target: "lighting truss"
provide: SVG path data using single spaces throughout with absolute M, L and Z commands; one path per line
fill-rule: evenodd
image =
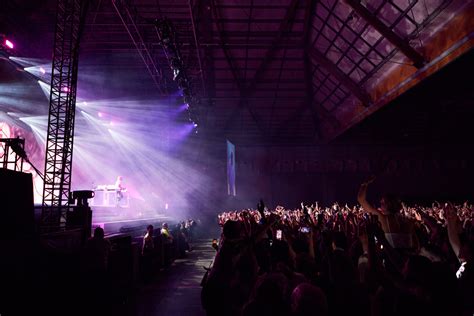
M 44 174 L 43 205 L 41 220 L 41 224 L 43 231 L 57 230 L 65 227 L 65 218 L 69 204 L 69 195 L 71 183 L 74 128 L 79 46 L 88 0 L 58 0 L 57 8 L 55 37 L 53 53 L 51 83 L 49 112 L 46 147 L 46 154 Z
M 186 69 L 180 50 L 180 44 L 178 40 L 177 35 L 172 23 L 167 18 L 155 20 L 155 29 L 164 53 L 173 72 L 173 80 L 177 83 L 178 88 L 182 90 L 185 104 L 188 104 L 188 112 L 190 121 L 198 124 L 198 114 L 196 108 L 198 103 L 193 92 L 193 88 L 186 71 Z

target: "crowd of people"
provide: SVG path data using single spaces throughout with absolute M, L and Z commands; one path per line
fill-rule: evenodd
M 208 315 L 410 315 L 474 315 L 474 272 L 472 266 L 474 251 L 474 206 L 467 202 L 460 204 L 434 202 L 430 207 L 404 204 L 395 197 L 387 194 L 380 199 L 380 207 L 373 206 L 366 199 L 367 188 L 374 178 L 362 183 L 357 197 L 360 205 L 354 206 L 335 204 L 326 208 L 316 203 L 304 205 L 296 209 L 286 209 L 280 205 L 271 211 L 260 201 L 255 209 L 225 212 L 217 216 L 222 229 L 221 240 L 212 244 L 217 251 L 214 263 L 203 283 L 202 302 Z
M 148 225 L 142 240 L 140 250 L 141 271 L 144 281 L 151 281 L 152 277 L 160 268 L 169 266 L 175 258 L 182 258 L 186 255 L 186 251 L 192 251 L 191 245 L 197 225 L 196 221 L 190 219 L 181 222 L 171 227 L 166 222 L 162 223 L 161 228 L 157 231 L 152 225 Z M 101 280 L 107 276 L 109 256 L 112 249 L 112 244 L 104 235 L 104 231 L 100 226 L 94 229 L 94 235 L 85 243 L 84 257 L 84 267 L 86 274 L 90 276 L 92 280 Z

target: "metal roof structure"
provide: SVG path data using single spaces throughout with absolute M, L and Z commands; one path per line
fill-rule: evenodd
M 81 46 L 80 68 L 120 69 L 142 84 L 145 90 L 155 89 L 158 96 L 176 93 L 177 86 L 155 29 L 155 20 L 165 18 L 172 22 L 176 31 L 187 72 L 192 82 L 193 90 L 199 100 L 199 112 L 209 135 L 222 135 L 237 142 L 290 143 L 314 144 L 330 141 L 457 57 L 472 49 L 474 25 L 473 1 L 458 0 L 245 0 L 93 0 L 90 5 Z M 29 53 L 48 57 L 47 43 L 53 32 L 54 1 L 46 0 L 31 4 L 22 0 L 9 0 L 7 7 L 0 16 L 9 29 L 30 39 Z

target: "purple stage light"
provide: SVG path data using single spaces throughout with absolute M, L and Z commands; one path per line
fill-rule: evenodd
M 104 116 L 102 112 L 98 112 L 98 116 L 101 118 Z M 112 123 L 111 124 L 112 126 Z
M 64 87 L 63 86 L 62 91 L 68 93 L 69 92 L 69 88 L 68 87 Z
M 44 68 L 42 67 L 39 68 L 39 69 L 42 74 L 45 74 L 46 72 Z
M 11 49 L 15 48 L 14 47 L 14 44 L 10 41 L 7 39 L 5 41 L 5 45 Z
M 197 125 L 199 124 L 195 123 L 193 125 L 195 128 L 199 126 Z

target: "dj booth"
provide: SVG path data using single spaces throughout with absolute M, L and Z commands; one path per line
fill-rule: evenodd
M 92 206 L 110 207 L 114 207 L 129 208 L 129 193 L 125 190 L 120 190 L 115 188 L 115 186 L 98 186 L 93 190 L 95 194 L 93 198 L 91 199 L 90 204 Z

